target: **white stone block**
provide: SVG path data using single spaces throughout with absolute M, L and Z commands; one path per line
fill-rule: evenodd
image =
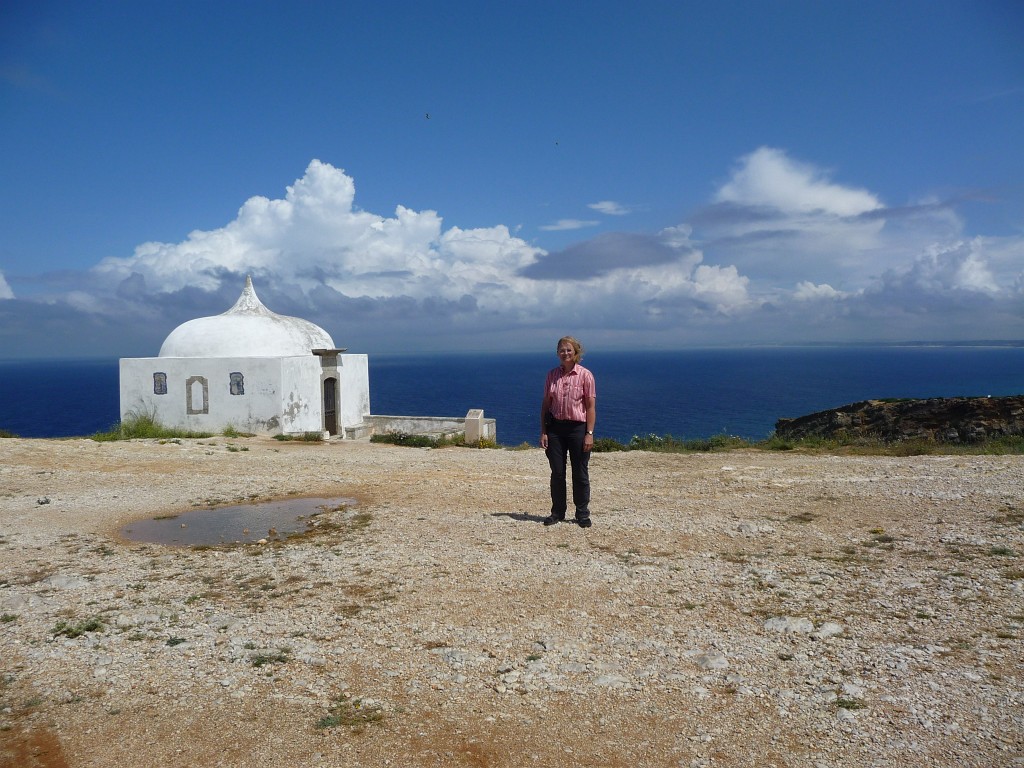
M 479 443 L 486 436 L 484 430 L 484 411 L 481 409 L 472 409 L 468 411 L 465 421 L 465 442 L 470 445 Z

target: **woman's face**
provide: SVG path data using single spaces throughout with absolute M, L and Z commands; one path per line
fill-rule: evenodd
M 566 364 L 575 362 L 576 354 L 575 348 L 568 342 L 561 342 L 557 348 L 557 356 L 562 364 Z

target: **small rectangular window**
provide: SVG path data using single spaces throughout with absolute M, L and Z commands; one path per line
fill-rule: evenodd
M 153 391 L 155 395 L 167 395 L 167 375 L 163 372 L 155 372 L 153 375 Z

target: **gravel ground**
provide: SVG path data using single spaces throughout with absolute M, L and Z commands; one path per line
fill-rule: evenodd
M 594 527 L 540 525 L 547 511 L 547 465 L 541 450 L 411 449 L 363 442 L 281 443 L 263 437 L 198 441 L 0 440 L 0 764 L 14 766 L 692 766 L 1024 766 L 1024 457 L 840 457 L 748 451 L 698 455 L 596 454 L 591 461 Z M 357 503 L 313 509 L 308 534 L 233 547 L 176 547 L 126 541 L 119 532 L 133 521 L 275 498 L 348 497 Z

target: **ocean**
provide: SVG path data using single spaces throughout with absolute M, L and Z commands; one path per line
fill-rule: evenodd
M 728 434 L 757 441 L 770 436 L 779 417 L 795 417 L 865 399 L 1003 395 L 1024 394 L 1024 347 L 980 346 L 909 346 L 891 347 L 839 346 L 684 350 L 671 352 L 589 352 L 582 363 L 594 373 L 597 386 L 597 435 L 627 442 L 634 435 L 669 435 L 686 440 Z M 383 415 L 463 416 L 471 408 L 483 408 L 486 417 L 497 419 L 498 440 L 503 446 L 537 442 L 542 384 L 547 370 L 558 364 L 553 353 L 369 355 L 371 411 Z M 0 428 L 24 437 L 46 438 L 89 435 L 109 428 L 119 420 L 117 359 L 63 360 L 0 360 Z

